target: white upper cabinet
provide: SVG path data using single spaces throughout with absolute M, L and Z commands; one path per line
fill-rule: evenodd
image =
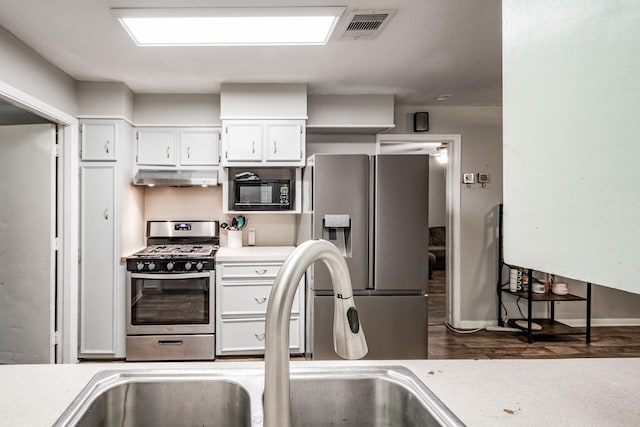
M 136 128 L 137 148 L 137 164 L 144 166 L 216 166 L 219 162 L 219 129 L 213 128 L 168 128 Z
M 304 123 L 299 121 L 292 120 L 285 122 L 268 122 L 264 124 L 267 143 L 267 150 L 265 158 L 266 162 L 283 162 L 292 161 L 297 162 L 303 159 L 304 143 Z
M 219 131 L 216 129 L 185 129 L 180 131 L 180 161 L 181 165 L 217 165 L 219 157 Z
M 263 132 L 262 123 L 258 121 L 230 121 L 223 124 L 223 149 L 224 153 L 223 160 L 223 165 L 227 162 L 230 164 L 238 162 L 261 162 L 262 158 Z
M 88 121 L 81 124 L 81 161 L 116 161 L 116 126 L 115 122 Z
M 163 165 L 167 166 L 176 164 L 176 143 L 177 135 L 175 130 L 170 128 L 145 128 L 136 130 L 137 142 L 137 163 L 141 165 Z
M 222 147 L 223 151 L 222 166 L 304 166 L 305 160 L 305 131 L 304 120 L 224 120 L 223 124 Z

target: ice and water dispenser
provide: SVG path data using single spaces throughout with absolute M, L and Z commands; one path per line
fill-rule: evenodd
M 322 238 L 334 244 L 341 252 L 344 257 L 351 258 L 352 254 L 351 233 L 351 220 L 350 215 L 342 214 L 334 214 L 332 215 L 324 215 L 323 220 Z

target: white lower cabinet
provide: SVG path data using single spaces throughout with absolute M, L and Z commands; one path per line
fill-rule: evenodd
M 250 261 L 252 262 L 217 262 L 216 267 L 216 311 L 217 316 L 216 339 L 216 355 L 220 356 L 229 355 L 251 355 L 264 354 L 266 313 L 269 298 L 275 277 L 282 265 L 282 261 L 271 262 Z M 289 339 L 290 353 L 304 353 L 304 313 L 304 279 L 299 286 L 295 296 L 290 317 L 290 328 Z

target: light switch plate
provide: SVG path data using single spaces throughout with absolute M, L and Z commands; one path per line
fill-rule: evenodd
M 466 184 L 473 184 L 475 181 L 475 174 L 473 173 L 464 173 L 463 176 L 463 183 Z

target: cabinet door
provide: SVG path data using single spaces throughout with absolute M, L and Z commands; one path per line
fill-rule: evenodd
M 219 132 L 214 129 L 187 129 L 180 131 L 180 145 L 181 149 L 180 162 L 181 165 L 205 165 L 214 166 L 218 164 L 219 151 L 218 146 L 218 141 Z
M 171 166 L 176 165 L 176 130 L 169 128 L 141 128 L 136 130 L 137 140 L 137 163 L 140 165 L 167 165 Z
M 272 162 L 285 161 L 299 161 L 303 159 L 303 154 L 304 140 L 303 138 L 304 128 L 299 121 L 292 121 L 288 122 L 265 123 L 265 132 L 267 140 L 267 146 L 266 161 Z
M 237 122 L 235 123 L 226 123 L 224 126 L 223 143 L 224 149 L 224 159 L 228 162 L 253 161 L 260 162 L 262 159 L 262 146 L 263 130 L 261 122 Z
M 91 122 L 91 123 L 81 123 L 81 159 L 84 161 L 116 161 L 116 124 L 113 122 L 107 122 L 101 123 Z
M 116 230 L 115 208 L 116 164 L 81 165 L 81 254 L 80 277 L 80 353 L 84 355 L 102 355 L 116 353 L 116 323 L 115 308 L 116 282 L 115 277 L 117 257 L 115 248 Z

